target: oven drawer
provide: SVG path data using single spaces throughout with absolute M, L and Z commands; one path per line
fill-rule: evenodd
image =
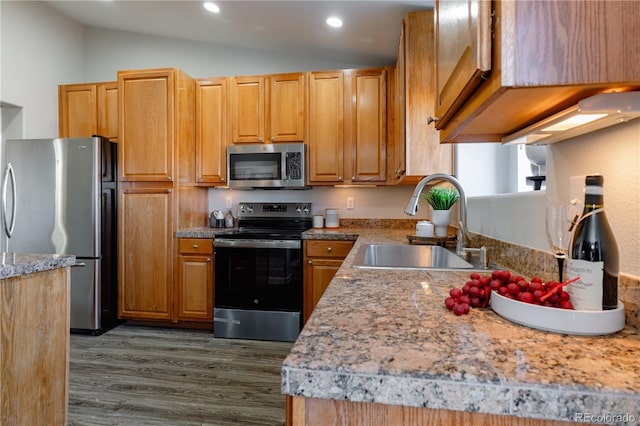
M 179 252 L 182 254 L 213 254 L 213 240 L 205 238 L 179 238 Z
M 337 258 L 344 259 L 348 254 L 352 248 L 354 243 L 353 241 L 316 240 L 305 240 L 305 256 L 310 257 Z

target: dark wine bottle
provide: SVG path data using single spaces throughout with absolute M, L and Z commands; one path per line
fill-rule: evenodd
M 581 277 L 578 281 L 566 287 L 571 296 L 574 307 L 579 310 L 609 310 L 617 308 L 618 298 L 618 287 L 619 265 L 618 249 L 613 233 L 605 215 L 603 200 L 603 177 L 599 175 L 586 176 L 585 199 L 583 213 L 575 229 L 570 245 L 570 251 L 567 266 L 569 277 Z

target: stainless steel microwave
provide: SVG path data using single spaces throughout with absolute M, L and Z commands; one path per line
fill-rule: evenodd
M 232 188 L 257 188 L 268 189 L 272 188 L 291 189 L 301 189 L 306 188 L 305 145 L 301 143 L 290 143 L 286 144 L 255 144 L 227 147 L 227 178 L 228 186 Z

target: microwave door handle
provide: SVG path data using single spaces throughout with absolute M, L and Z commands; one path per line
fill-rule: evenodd
M 16 212 L 17 207 L 16 202 L 16 193 L 17 191 L 14 170 L 12 164 L 9 162 L 5 171 L 2 188 L 2 216 L 5 234 L 9 239 L 12 236 L 15 224 Z M 12 213 L 10 225 L 7 224 L 7 185 L 10 179 L 11 183 L 12 197 Z

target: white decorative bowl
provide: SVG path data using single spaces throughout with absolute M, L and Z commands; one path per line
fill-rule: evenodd
M 542 330 L 566 334 L 583 335 L 603 335 L 615 333 L 625 327 L 624 305 L 619 300 L 617 308 L 613 310 L 599 311 L 572 310 L 542 306 L 522 302 L 505 297 L 492 290 L 490 301 L 492 309 L 501 316 L 509 320 L 522 325 Z

